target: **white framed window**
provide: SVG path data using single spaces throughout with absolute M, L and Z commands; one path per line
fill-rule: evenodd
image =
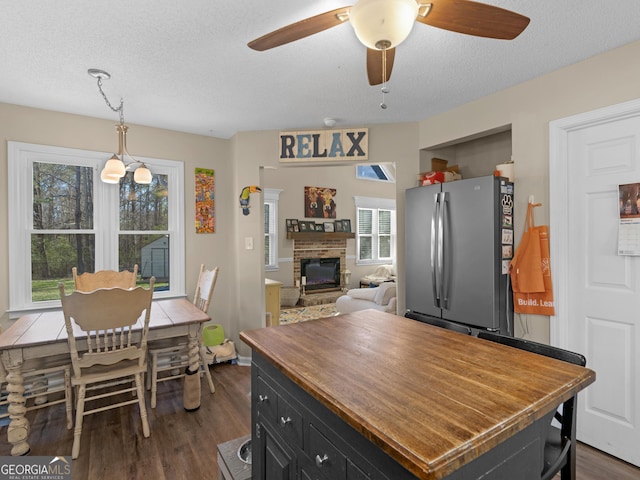
M 8 141 L 9 209 L 9 236 L 10 312 L 60 307 L 58 282 L 65 282 L 70 292 L 73 288 L 71 267 L 77 267 L 80 273 L 106 269 L 115 270 L 132 269 L 137 262 L 139 269 L 139 283 L 144 285 L 152 275 L 157 278 L 155 298 L 185 295 L 184 262 L 184 169 L 183 162 L 139 157 L 154 174 L 151 185 L 135 184 L 130 171 L 118 184 L 104 184 L 99 177 L 100 170 L 110 154 L 105 153 Z
M 360 265 L 368 264 L 393 263 L 395 255 L 396 225 L 396 212 L 395 199 L 385 199 L 369 197 L 354 197 L 357 212 L 356 225 L 356 249 L 357 253 L 356 264 Z
M 362 164 L 356 165 L 356 178 L 360 180 L 378 181 L 379 182 L 395 183 L 395 164 L 391 163 L 382 163 L 378 164 Z
M 279 196 L 282 191 L 281 189 L 273 189 L 263 188 L 264 200 L 264 238 L 265 270 L 270 271 L 278 270 L 278 208 Z

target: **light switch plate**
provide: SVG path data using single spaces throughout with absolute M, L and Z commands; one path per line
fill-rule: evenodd
M 245 237 L 245 249 L 248 250 L 253 250 L 254 246 L 253 241 L 253 237 Z

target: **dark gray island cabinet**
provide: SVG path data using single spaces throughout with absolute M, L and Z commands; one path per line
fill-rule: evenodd
M 252 347 L 252 478 L 258 480 L 402 480 L 539 479 L 546 431 L 556 406 L 595 380 L 595 374 L 591 370 L 442 329 L 390 314 L 370 310 L 336 317 L 242 332 L 240 338 Z M 484 363 L 489 359 L 499 363 L 489 370 Z

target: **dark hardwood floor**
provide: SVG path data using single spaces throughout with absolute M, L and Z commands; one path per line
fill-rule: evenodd
M 202 401 L 200 409 L 194 412 L 187 412 L 183 409 L 181 380 L 162 382 L 158 385 L 156 410 L 147 407 L 151 431 L 150 438 L 143 438 L 138 408 L 134 405 L 86 416 L 83 423 L 82 442 L 79 458 L 72 463 L 73 479 L 132 479 L 181 480 L 218 479 L 217 454 L 216 445 L 250 433 L 250 368 L 227 364 L 221 364 L 210 367 L 216 388 L 215 395 L 210 393 L 205 381 L 202 385 Z M 27 413 L 31 424 L 30 443 L 32 455 L 70 455 L 73 441 L 73 430 L 66 430 L 64 404 Z M 10 455 L 10 446 L 6 440 L 6 426 L 0 430 L 0 455 Z
M 87 416 L 83 425 L 82 445 L 79 458 L 73 461 L 73 478 L 81 480 L 111 478 L 123 479 L 194 480 L 218 478 L 216 445 L 250 433 L 250 368 L 227 364 L 211 366 L 217 393 L 211 395 L 203 383 L 201 408 L 195 412 L 185 412 L 182 406 L 182 381 L 163 382 L 158 386 L 157 409 L 148 408 L 151 431 L 150 438 L 143 438 L 137 406 L 131 406 Z M 31 424 L 31 455 L 70 455 L 74 432 L 66 430 L 64 405 L 57 405 L 28 413 Z M 579 444 L 577 480 L 640 480 L 640 469 L 627 464 L 585 445 Z M 6 426 L 0 430 L 0 455 L 10 455 L 10 446 L 6 441 Z

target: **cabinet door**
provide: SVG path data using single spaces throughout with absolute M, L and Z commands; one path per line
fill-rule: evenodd
M 252 478 L 255 480 L 295 480 L 295 464 L 294 455 L 280 443 L 277 437 L 273 436 L 269 430 L 260 424 L 260 435 L 257 442 L 252 456 L 254 460 L 253 465 Z

